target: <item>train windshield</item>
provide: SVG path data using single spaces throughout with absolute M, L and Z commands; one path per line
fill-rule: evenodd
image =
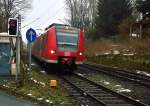
M 57 29 L 57 42 L 58 50 L 65 51 L 77 51 L 78 43 L 78 39 L 79 31 L 77 30 L 69 29 L 65 29 L 61 28 L 63 29 Z

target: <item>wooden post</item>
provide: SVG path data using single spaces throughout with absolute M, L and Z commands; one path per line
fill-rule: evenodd
M 131 41 L 132 38 L 132 24 L 130 27 L 130 32 L 129 37 Z
M 142 36 L 142 24 L 140 24 L 140 31 L 139 29 L 140 33 L 139 36 L 141 40 Z

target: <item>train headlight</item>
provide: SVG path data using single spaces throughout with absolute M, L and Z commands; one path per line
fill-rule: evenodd
M 55 51 L 53 50 L 50 51 L 51 54 L 55 54 Z
M 84 54 L 81 52 L 79 52 L 79 55 L 82 56 Z

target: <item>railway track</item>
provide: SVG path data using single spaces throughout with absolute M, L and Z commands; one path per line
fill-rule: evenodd
M 61 80 L 61 83 L 66 87 L 70 95 L 69 97 L 71 97 L 73 101 L 74 99 L 75 105 L 73 106 L 149 106 L 143 103 L 128 97 L 117 93 L 96 83 L 89 80 L 81 75 L 74 73 L 75 74 L 63 75 L 59 75 L 58 81 L 59 80 Z M 62 82 L 65 82 L 65 84 L 63 83 Z M 96 71 L 95 73 L 97 73 Z
M 84 64 L 79 67 L 81 68 L 92 70 L 94 71 L 103 73 L 109 75 L 117 77 L 122 79 L 131 81 L 145 86 L 150 87 L 150 77 L 144 75 L 138 74 L 131 72 L 119 70 L 117 70 L 110 68 L 105 67 L 95 66 L 87 64 Z
M 68 87 L 69 86 L 73 87 L 70 89 L 75 90 L 77 90 L 74 92 L 78 92 L 77 91 L 81 94 L 75 94 L 81 97 L 82 95 L 83 97 L 81 98 L 84 98 L 83 101 L 81 100 L 83 102 L 88 101 L 86 102 L 87 106 L 147 106 L 146 104 L 139 102 L 133 99 L 128 97 L 115 92 L 107 88 L 92 81 L 91 81 L 88 79 L 82 76 L 75 73 L 72 73 L 72 74 L 68 76 L 68 75 L 61 76 L 61 77 L 64 81 L 68 83 Z M 92 104 L 92 105 L 90 104 L 91 102 Z

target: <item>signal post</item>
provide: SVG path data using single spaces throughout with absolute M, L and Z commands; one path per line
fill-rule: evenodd
M 21 44 L 20 46 L 21 36 L 21 15 L 17 15 L 19 16 L 16 18 L 9 18 L 8 23 L 8 35 L 9 33 L 8 38 L 9 36 L 12 41 L 12 38 L 10 37 L 15 37 L 16 39 L 16 43 L 14 48 L 12 48 L 16 50 L 14 52 L 13 50 L 13 54 L 16 56 L 14 57 L 12 57 L 16 59 L 16 72 L 15 73 L 16 77 L 15 78 L 18 85 L 18 82 L 20 82 L 18 78 L 18 76 L 20 72 L 20 48 Z
M 28 67 L 29 65 L 29 71 L 28 69 L 29 73 L 28 71 L 29 75 L 28 73 L 28 79 L 30 77 L 31 67 L 32 60 L 31 59 L 31 54 L 32 50 L 31 45 L 32 47 L 32 41 L 33 43 L 36 39 L 36 35 L 37 35 L 35 30 L 31 28 L 27 30 L 26 34 L 26 38 L 28 42 L 28 50 L 29 48 L 28 52 L 29 60 Z

